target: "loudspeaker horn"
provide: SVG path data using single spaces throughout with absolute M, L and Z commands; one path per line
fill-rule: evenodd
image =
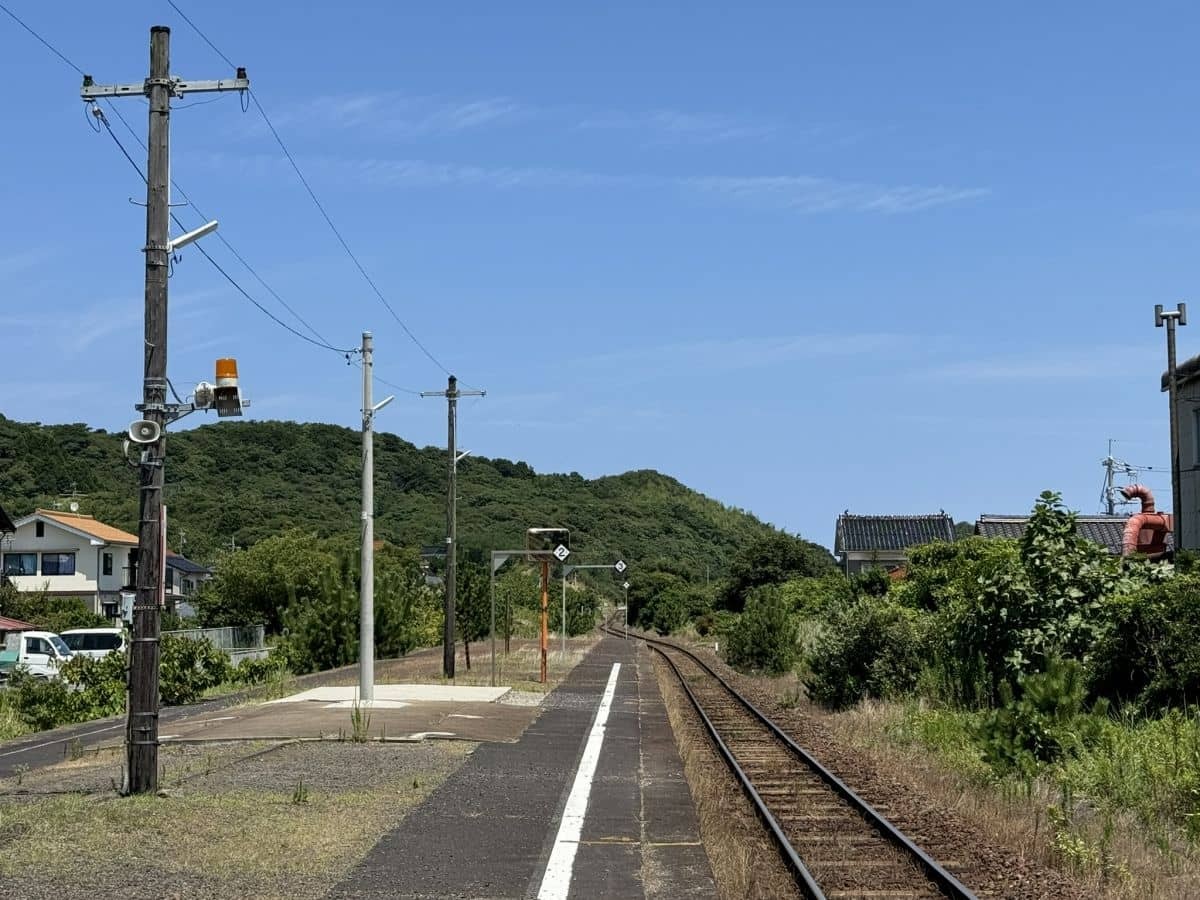
M 128 434 L 131 441 L 140 444 L 148 444 L 157 441 L 161 433 L 161 427 L 156 423 L 149 420 L 136 420 L 128 427 Z

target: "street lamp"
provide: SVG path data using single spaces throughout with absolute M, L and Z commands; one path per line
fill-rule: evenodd
M 1186 326 L 1186 303 L 1178 303 L 1175 311 L 1166 312 L 1162 304 L 1155 305 L 1155 325 L 1160 328 L 1166 323 L 1167 339 L 1170 440 L 1172 477 L 1173 534 L 1175 554 L 1183 550 L 1182 537 L 1182 515 L 1178 409 L 1177 404 L 1176 325 Z

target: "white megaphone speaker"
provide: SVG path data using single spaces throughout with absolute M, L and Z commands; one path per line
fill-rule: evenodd
M 160 426 L 155 422 L 148 420 L 136 420 L 129 425 L 128 436 L 133 443 L 146 444 L 153 443 L 159 439 L 161 432 Z

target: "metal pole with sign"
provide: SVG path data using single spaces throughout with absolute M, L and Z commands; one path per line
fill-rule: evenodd
M 630 582 L 626 581 L 622 585 L 625 592 L 624 621 L 625 639 L 628 639 L 628 612 L 629 606 L 628 593 L 630 586 Z

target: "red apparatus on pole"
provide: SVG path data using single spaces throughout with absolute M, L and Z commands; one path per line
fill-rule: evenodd
M 1126 499 L 1138 498 L 1141 502 L 1141 511 L 1128 519 L 1124 530 L 1122 556 L 1128 556 L 1139 553 L 1154 559 L 1163 556 L 1166 551 L 1166 540 L 1173 528 L 1173 515 L 1157 512 L 1153 494 L 1149 488 L 1139 483 L 1122 488 L 1122 493 Z

